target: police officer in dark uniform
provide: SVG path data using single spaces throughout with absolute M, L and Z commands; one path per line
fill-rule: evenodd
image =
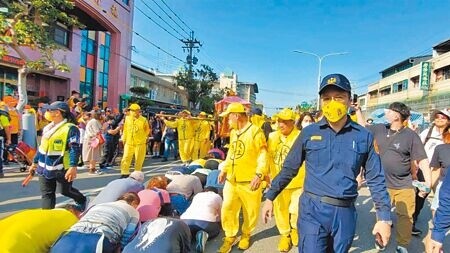
M 387 245 L 391 233 L 390 200 L 386 189 L 384 175 L 379 156 L 374 150 L 373 137 L 365 128 L 352 121 L 347 113 L 351 103 L 351 88 L 350 83 L 346 77 L 340 74 L 332 74 L 325 77 L 322 81 L 319 92 L 322 103 L 323 119 L 316 123 L 304 128 L 292 147 L 284 163 L 282 170 L 274 179 L 267 194 L 262 213 L 264 223 L 272 214 L 273 206 L 272 202 L 296 175 L 303 162 L 306 162 L 306 176 L 304 184 L 304 192 L 300 198 L 299 206 L 298 230 L 300 239 L 298 247 L 300 253 L 337 252 L 348 252 L 353 241 L 357 215 L 354 203 L 358 195 L 356 177 L 360 173 L 361 167 L 365 167 L 365 176 L 375 204 L 377 220 L 373 230 L 374 235 L 379 234 L 383 245 Z

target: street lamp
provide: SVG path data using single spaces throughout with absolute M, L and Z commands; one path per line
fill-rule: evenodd
M 305 51 L 295 50 L 294 51 L 294 52 L 302 54 L 306 54 L 311 55 L 317 57 L 319 63 L 318 68 L 318 75 L 317 86 L 318 90 L 317 105 L 317 110 L 321 109 L 320 108 L 320 97 L 319 93 L 321 81 L 321 70 L 322 60 L 327 57 L 329 56 L 344 55 L 349 53 L 347 52 L 338 52 L 326 54 L 322 56 L 320 56 L 314 53 Z

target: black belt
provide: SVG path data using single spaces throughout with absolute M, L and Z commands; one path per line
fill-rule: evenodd
M 325 203 L 335 206 L 344 207 L 350 207 L 354 205 L 355 199 L 341 199 L 324 196 L 320 196 L 310 192 L 306 192 L 305 190 L 305 193 L 311 197 L 318 199 L 322 202 Z

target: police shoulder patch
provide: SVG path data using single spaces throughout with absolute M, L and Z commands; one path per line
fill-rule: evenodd
M 311 136 L 310 140 L 311 138 L 311 141 L 318 141 L 322 140 L 322 136 Z

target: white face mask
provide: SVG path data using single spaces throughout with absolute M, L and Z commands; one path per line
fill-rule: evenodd
M 304 128 L 312 124 L 310 123 L 312 122 L 302 122 L 301 124 L 302 128 Z

